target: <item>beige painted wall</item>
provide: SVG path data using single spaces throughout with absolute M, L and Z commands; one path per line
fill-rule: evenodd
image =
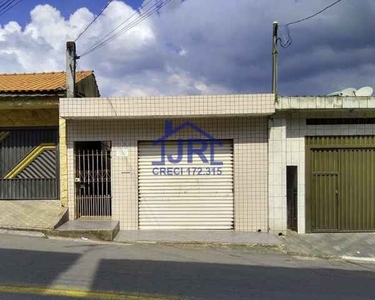
M 120 221 L 121 230 L 138 230 L 138 173 L 137 168 L 138 142 L 159 139 L 164 133 L 164 120 L 91 120 L 79 121 L 67 120 L 68 172 L 68 203 L 70 218 L 74 219 L 75 204 L 74 177 L 74 141 L 112 141 L 112 192 L 113 200 L 112 205 L 113 219 Z M 264 232 L 268 230 L 268 160 L 267 149 L 268 124 L 266 117 L 238 117 L 236 118 L 222 118 L 194 119 L 190 120 L 207 132 L 219 139 L 232 139 L 234 144 L 234 184 L 235 230 L 242 231 L 256 231 L 260 229 Z M 173 138 L 197 138 L 201 136 L 190 130 L 181 132 Z M 117 154 L 125 145 L 129 150 L 127 158 Z M 177 126 L 187 119 L 176 119 L 173 126 Z
M 59 113 L 57 108 L 55 109 L 41 109 L 29 110 L 25 109 L 13 110 L 0 110 L 0 127 L 26 127 L 31 126 L 29 127 L 50 126 L 59 126 Z
M 59 142 L 60 150 L 59 148 L 60 162 L 60 196 L 61 206 L 63 207 L 67 207 L 68 205 L 68 181 L 67 177 L 68 173 L 67 160 L 67 150 L 66 127 L 66 120 L 65 120 L 61 118 L 59 120 Z

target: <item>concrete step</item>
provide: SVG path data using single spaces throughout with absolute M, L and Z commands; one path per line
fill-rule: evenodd
M 84 238 L 109 241 L 113 241 L 119 231 L 119 222 L 110 220 L 71 220 L 65 223 L 56 229 L 47 233 L 50 235 L 63 237 L 80 238 Z

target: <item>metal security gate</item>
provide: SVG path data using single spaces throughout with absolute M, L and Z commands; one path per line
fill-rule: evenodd
M 223 162 L 222 166 L 213 166 L 196 159 L 192 164 L 188 163 L 185 146 L 181 162 L 175 164 L 168 161 L 162 166 L 153 165 L 152 162 L 160 160 L 160 147 L 155 147 L 152 142 L 140 142 L 138 146 L 139 151 L 138 162 L 139 204 L 139 229 L 197 229 L 218 230 L 233 229 L 234 225 L 233 178 L 233 141 L 222 141 L 222 147 L 215 148 L 215 159 Z M 177 159 L 177 141 L 166 141 L 165 146 L 165 154 Z
M 83 142 L 81 143 L 76 143 L 75 156 L 76 176 L 75 174 L 76 192 L 76 218 L 84 217 L 93 218 L 110 218 L 112 214 L 111 179 L 111 152 L 108 144 L 100 142 Z
M 375 231 L 375 138 L 371 136 L 363 136 L 359 137 L 314 137 L 308 138 L 307 143 L 308 158 L 307 163 L 308 203 L 312 232 L 336 232 L 359 231 Z
M 50 200 L 59 199 L 58 164 L 58 128 L 40 128 L 10 129 L 0 128 L 0 200 Z

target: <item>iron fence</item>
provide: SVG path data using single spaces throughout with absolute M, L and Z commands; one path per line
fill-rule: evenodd
M 75 178 L 76 184 L 76 217 L 110 217 L 112 214 L 111 179 L 110 162 L 110 150 L 77 150 L 75 154 L 76 174 Z

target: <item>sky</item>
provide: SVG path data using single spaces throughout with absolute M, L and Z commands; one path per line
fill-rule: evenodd
M 331 0 L 173 0 L 161 10 L 98 50 L 81 57 L 78 61 L 78 70 L 94 70 L 102 96 L 124 96 L 253 93 L 268 93 L 271 89 L 271 71 L 272 21 L 279 21 L 281 39 L 288 39 L 284 24 L 306 17 L 335 2 Z M 335 6 L 312 19 L 290 26 L 290 33 L 294 43 L 288 48 L 279 48 L 279 95 L 323 95 L 349 87 L 375 86 L 375 41 L 373 31 L 375 23 L 375 0 L 343 0 Z M 0 73 L 62 71 L 65 67 L 65 45 L 67 40 L 74 40 L 103 8 L 107 0 L 25 0 L 0 18 Z M 77 42 L 78 56 L 83 53 L 122 22 L 134 14 L 142 4 L 142 0 L 114 0 L 105 11 Z M 149 0 L 151 5 L 157 0 Z

